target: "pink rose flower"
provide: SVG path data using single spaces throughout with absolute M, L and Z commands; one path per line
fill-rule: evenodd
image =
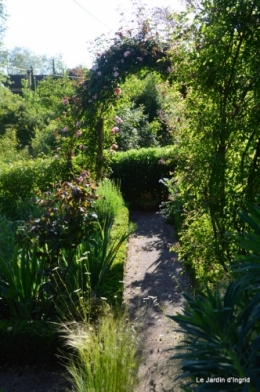
M 64 127 L 63 130 L 63 132 L 68 132 L 68 127 Z
M 123 120 L 119 117 L 117 115 L 115 119 L 117 123 L 123 123 Z
M 130 51 L 126 51 L 124 54 L 124 57 L 128 57 L 131 53 Z
M 118 149 L 118 145 L 114 144 L 112 144 L 112 149 Z
M 118 131 L 119 133 L 119 128 L 117 127 L 113 127 L 110 132 L 113 134 L 117 133 Z
M 114 77 L 118 77 L 119 75 L 119 73 L 118 72 L 114 72 L 113 76 L 114 74 Z
M 136 58 L 140 61 L 143 61 L 143 57 L 138 57 Z
M 96 73 L 98 74 L 96 75 L 101 76 L 102 74 L 102 72 L 100 71 Z
M 80 137 L 82 135 L 82 131 L 81 130 L 77 130 L 79 131 L 76 131 L 75 135 L 76 137 Z
M 116 95 L 120 95 L 122 91 L 120 87 L 116 87 L 114 91 Z

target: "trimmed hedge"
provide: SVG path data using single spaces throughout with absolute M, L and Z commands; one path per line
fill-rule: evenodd
M 36 190 L 47 191 L 51 188 L 58 182 L 68 180 L 70 175 L 68 166 L 65 161 L 51 158 L 39 158 L 33 159 L 16 161 L 10 164 L 2 164 L 0 170 L 0 213 L 13 220 L 27 219 L 23 216 L 28 215 L 29 199 L 35 197 Z
M 47 190 L 60 180 L 67 179 L 68 171 L 65 161 L 51 158 L 42 159 L 44 158 L 36 158 L 38 159 L 33 159 L 17 161 L 10 164 L 2 164 L 0 172 L 0 195 L 12 198 L 25 197 L 33 195 L 35 190 L 39 189 L 43 191 Z
M 168 197 L 168 190 L 160 181 L 161 179 L 171 177 L 176 168 L 177 162 L 176 158 L 177 154 L 177 146 L 169 146 L 171 147 L 155 148 L 144 148 L 137 150 L 130 150 L 126 152 L 119 152 L 113 155 L 111 165 L 112 173 L 110 178 L 120 182 L 121 184 L 121 191 L 125 201 L 127 201 L 132 206 L 137 206 L 140 199 L 146 195 L 147 195 L 158 201 L 158 205 L 161 201 L 166 201 Z

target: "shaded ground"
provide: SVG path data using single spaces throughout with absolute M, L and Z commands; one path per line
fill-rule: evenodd
M 54 370 L 40 369 L 29 367 L 23 368 L 0 369 L 0 392 L 64 392 L 70 387 L 69 383 L 65 381 L 65 378 L 61 370 Z
M 180 390 L 179 383 L 172 380 L 180 373 L 177 361 L 168 360 L 175 350 L 169 352 L 164 351 L 174 347 L 181 338 L 180 334 L 173 331 L 176 326 L 173 321 L 166 317 L 166 314 L 172 315 L 182 311 L 184 303 L 180 293 L 188 288 L 188 277 L 182 273 L 182 265 L 177 260 L 176 254 L 168 251 L 174 242 L 174 228 L 166 223 L 164 217 L 158 213 L 151 213 L 135 211 L 130 214 L 130 220 L 138 224 L 138 229 L 129 241 L 124 281 L 125 283 L 124 300 L 130 313 L 131 319 L 138 332 L 142 361 L 138 373 L 139 384 L 135 392 L 171 392 Z

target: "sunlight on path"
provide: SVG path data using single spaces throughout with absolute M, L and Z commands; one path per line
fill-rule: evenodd
M 168 251 L 174 242 L 174 230 L 172 226 L 166 224 L 164 219 L 159 213 L 145 213 L 140 211 L 131 213 L 130 219 L 138 225 L 137 231 L 131 236 L 128 246 L 127 259 L 124 280 L 125 284 L 124 299 L 138 334 L 142 359 L 138 374 L 139 382 L 136 392 L 166 392 L 179 391 L 178 382 L 172 381 L 179 373 L 177 361 L 168 360 L 174 351 L 166 352 L 164 350 L 174 347 L 181 338 L 181 334 L 172 331 L 177 325 L 165 316 L 167 314 L 172 315 L 182 311 L 184 302 L 181 293 L 188 286 L 188 280 L 186 276 L 181 274 L 183 266 L 177 260 L 176 254 Z

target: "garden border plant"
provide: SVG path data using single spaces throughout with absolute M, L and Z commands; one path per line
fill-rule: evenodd
M 233 280 L 228 284 L 218 285 L 214 291 L 208 288 L 204 293 L 198 291 L 195 298 L 185 293 L 186 307 L 183 314 L 168 316 L 180 325 L 178 331 L 184 333 L 184 340 L 176 348 L 180 353 L 172 357 L 172 359 L 182 359 L 181 368 L 183 372 L 178 378 L 188 379 L 183 386 L 184 391 L 217 391 L 221 387 L 228 391 L 245 391 L 252 392 L 258 390 L 260 383 L 260 309 L 259 305 L 260 297 L 259 289 L 260 251 L 260 207 L 246 202 L 246 210 L 239 210 L 239 216 L 247 225 L 245 231 L 227 235 L 232 235 L 238 242 L 244 253 L 236 256 L 231 266 Z M 206 383 L 207 378 L 223 378 L 219 383 Z M 228 382 L 227 377 L 233 377 L 240 381 Z M 203 379 L 205 381 L 198 384 L 197 379 Z
M 77 308 L 77 304 L 75 299 L 70 303 L 67 302 L 67 306 L 66 310 L 68 310 L 67 317 L 75 316 L 82 320 L 84 319 L 95 321 L 105 313 L 107 315 L 108 308 L 103 305 L 107 302 L 112 305 L 120 306 L 122 300 L 124 263 L 126 258 L 126 242 L 125 242 L 116 253 L 111 270 L 107 273 L 101 286 L 100 295 L 106 297 L 107 301 L 103 300 L 103 304 L 98 299 L 91 302 L 91 309 L 84 305 L 81 309 Z M 28 350 L 30 346 L 25 342 L 29 341 L 26 337 L 26 329 L 24 331 L 16 327 L 18 320 L 16 323 L 12 317 L 11 319 L 5 322 L 2 328 L 1 333 L 2 338 L 5 339 L 5 335 L 9 334 L 7 338 L 8 342 L 9 352 L 5 347 L 5 355 L 2 355 L 2 360 L 5 365 L 12 364 L 12 355 L 13 347 L 9 337 L 13 336 L 12 341 L 20 340 L 19 349 L 21 353 L 20 359 L 22 364 L 28 361 Z M 117 210 L 113 211 L 114 217 L 114 221 L 111 232 L 111 241 L 117 241 L 128 229 L 129 211 L 124 205 L 122 198 L 121 199 L 121 207 Z M 30 325 L 30 333 L 33 333 L 34 326 L 37 331 L 42 320 L 34 320 Z M 38 346 L 45 345 L 39 334 Z M 50 362 L 57 360 L 53 358 L 53 349 L 50 352 Z M 61 307 L 57 310 L 57 315 L 64 316 L 60 311 L 62 311 Z M 21 333 L 24 334 L 22 340 L 20 337 Z M 47 353 L 43 360 L 47 360 Z M 23 341 L 26 346 L 23 350 Z M 54 340 L 57 339 L 57 335 L 55 335 Z M 85 314 L 82 313 L 82 309 L 85 311 Z M 24 351 L 25 355 L 21 356 Z M 104 190 L 102 193 L 105 194 Z

